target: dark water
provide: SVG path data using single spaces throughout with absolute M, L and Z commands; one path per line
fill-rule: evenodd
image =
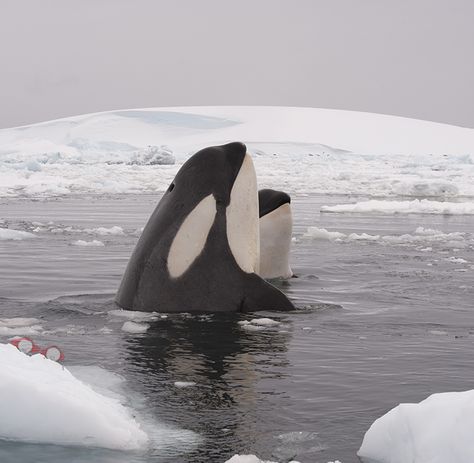
M 111 198 L 86 197 L 45 201 L 3 200 L 0 205 L 1 226 L 25 230 L 36 228 L 32 222 L 48 223 L 33 241 L 0 241 L 0 317 L 37 317 L 44 330 L 32 337 L 40 344 L 57 343 L 66 352 L 66 366 L 99 366 L 124 377 L 126 393 L 130 403 L 148 427 L 165 426 L 169 431 L 166 440 L 158 430 L 152 433 L 152 448 L 143 453 L 0 442 L 0 462 L 223 462 L 235 453 L 250 453 L 283 462 L 294 458 L 303 463 L 325 463 L 339 458 L 343 463 L 357 462 L 356 452 L 370 423 L 400 402 L 420 401 L 431 393 L 474 388 L 473 248 L 474 217 L 354 215 L 319 214 L 319 205 L 346 202 L 350 198 L 318 197 L 294 197 L 295 237 L 292 266 L 298 277 L 280 286 L 303 309 L 291 314 L 274 313 L 210 316 L 173 315 L 153 321 L 146 334 L 132 334 L 121 331 L 124 320 L 107 312 L 114 309 L 112 298 L 139 232 L 134 231 L 144 225 L 158 198 L 150 196 L 126 196 Z M 466 234 L 457 251 L 445 242 L 399 245 L 354 241 L 344 243 L 300 238 L 309 225 L 338 231 L 390 235 L 412 234 L 418 226 Z M 247 331 L 237 322 L 266 315 L 282 323 L 261 331 Z M 122 226 L 124 235 L 99 236 L 85 233 L 84 228 Z M 102 239 L 104 247 L 71 246 L 78 240 Z M 174 381 L 195 381 L 194 387 L 176 388 Z M 192 430 L 200 437 L 193 439 L 178 430 Z M 451 262 L 451 257 L 462 258 L 468 262 Z

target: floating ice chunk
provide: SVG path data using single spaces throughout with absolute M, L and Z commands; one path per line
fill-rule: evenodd
M 452 263 L 459 264 L 469 263 L 468 262 L 468 261 L 462 258 L 457 257 L 453 256 L 446 259 L 446 260 Z
M 79 445 L 124 450 L 130 450 L 142 448 L 147 444 L 148 438 L 126 408 L 116 399 L 104 396 L 80 381 L 61 365 L 38 354 L 31 357 L 22 353 L 12 345 L 0 344 L 0 363 L 2 367 L 0 378 L 0 438 L 8 440 L 65 445 Z
M 192 387 L 196 385 L 196 383 L 191 381 L 176 381 L 175 383 L 174 381 L 174 386 L 178 388 L 183 388 Z
M 254 455 L 242 455 L 236 454 L 231 458 L 224 463 L 277 463 L 277 462 L 266 460 L 262 460 L 256 456 Z M 297 461 L 293 460 L 288 463 L 298 463 Z
M 372 200 L 354 203 L 355 204 L 346 204 L 331 206 L 321 206 L 321 212 L 348 213 L 372 213 L 395 214 L 410 214 L 414 213 L 421 214 L 435 214 L 458 215 L 470 215 L 474 214 L 474 202 L 464 202 L 460 203 L 432 201 L 426 199 L 420 200 L 416 199 L 412 201 L 394 201 Z
M 95 234 L 104 236 L 111 235 L 123 235 L 125 234 L 123 228 L 118 226 L 113 226 L 109 228 L 104 227 L 92 228 L 93 229 L 88 228 L 84 229 L 84 232 L 90 234 Z
M 35 238 L 37 237 L 33 234 L 28 232 L 4 228 L 0 228 L 0 241 L 5 240 L 15 240 L 15 241 Z
M 78 240 L 71 243 L 71 244 L 75 246 L 102 247 L 106 245 L 101 241 L 97 240 L 88 241 L 82 240 Z
M 358 455 L 364 463 L 427 463 L 470 462 L 474 461 L 474 441 L 472 437 L 472 430 L 474 426 L 474 389 L 463 392 L 453 392 L 434 394 L 418 404 L 400 404 L 383 416 L 375 421 L 365 435 Z
M 269 318 L 256 318 L 258 319 L 253 319 L 249 321 L 245 320 L 237 322 L 244 330 L 251 331 L 261 331 L 274 326 L 280 325 L 280 322 Z
M 316 227 L 309 227 L 303 237 L 307 239 L 325 240 L 328 239 L 340 243 L 359 241 L 362 242 L 378 242 L 385 245 L 404 245 L 426 243 L 439 243 L 451 248 L 464 247 L 468 246 L 469 235 L 462 232 L 443 233 L 442 231 L 431 229 L 426 229 L 422 227 L 418 227 L 413 234 L 391 235 L 372 235 L 365 233 L 358 234 L 356 233 L 346 234 L 339 232 L 329 232 L 324 229 L 320 229 Z M 433 250 L 429 246 L 426 250 Z
M 135 320 L 142 321 L 148 320 L 152 321 L 158 319 L 158 314 L 155 312 L 151 312 L 131 311 L 120 309 L 116 309 L 107 312 L 110 316 L 122 318 L 127 318 L 131 320 Z
M 324 240 L 338 240 L 346 238 L 347 235 L 343 233 L 335 231 L 331 232 L 323 228 L 313 227 L 308 227 L 306 232 L 302 237 Z
M 145 323 L 139 323 L 131 321 L 126 321 L 123 325 L 121 329 L 126 332 L 138 334 L 139 333 L 145 333 L 150 327 L 150 325 Z

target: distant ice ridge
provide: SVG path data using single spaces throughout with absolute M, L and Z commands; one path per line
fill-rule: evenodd
M 474 428 L 474 389 L 463 392 L 449 392 L 432 395 L 418 404 L 400 404 L 383 416 L 375 421 L 365 435 L 363 442 L 358 454 L 364 463 L 455 463 L 470 463 L 474 461 L 474 441 L 471 436 Z
M 424 199 L 416 199 L 411 201 L 390 201 L 372 200 L 354 203 L 355 204 L 346 204 L 331 206 L 321 206 L 321 212 L 346 213 L 372 213 L 395 214 L 433 214 L 456 215 L 474 215 L 474 202 L 443 202 Z
M 474 196 L 474 130 L 423 121 L 374 114 L 311 108 L 257 107 L 192 107 L 188 108 L 158 108 L 116 111 L 85 115 L 16 128 L 0 130 L 0 196 L 44 197 L 86 193 L 108 194 L 164 192 L 182 164 L 194 152 L 207 146 L 238 140 L 245 141 L 254 159 L 260 186 L 277 188 L 293 193 L 363 194 L 368 196 L 389 197 L 397 196 L 447 198 L 462 196 Z
M 325 240 L 343 243 L 352 242 L 375 242 L 386 245 L 405 245 L 438 244 L 450 248 L 464 248 L 470 244 L 474 244 L 474 238 L 471 234 L 463 232 L 457 232 L 445 233 L 439 230 L 421 227 L 418 227 L 413 234 L 391 235 L 373 235 L 365 233 L 353 233 L 347 234 L 335 231 L 329 231 L 323 228 L 313 227 L 308 227 L 306 232 L 303 235 L 303 239 Z
M 0 378 L 0 438 L 17 441 L 66 445 L 77 445 L 101 447 L 122 450 L 131 450 L 143 448 L 148 443 L 148 437 L 126 408 L 116 398 L 106 397 L 80 381 L 61 365 L 46 358 L 40 354 L 29 357 L 10 344 L 0 344 L 0 363 L 2 367 Z

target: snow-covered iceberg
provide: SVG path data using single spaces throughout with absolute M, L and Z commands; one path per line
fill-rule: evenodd
M 434 394 L 417 404 L 401 404 L 396 407 L 374 422 L 365 435 L 358 455 L 364 463 L 474 463 L 474 441 L 472 437 L 474 426 L 474 389 L 463 392 L 453 392 Z
M 67 369 L 58 363 L 47 359 L 41 353 L 30 357 L 9 344 L 0 344 L 0 439 L 28 442 L 99 447 L 122 450 L 134 450 L 146 447 L 149 438 L 138 423 L 116 397 L 109 397 L 101 394 L 79 380 Z
M 275 188 L 294 193 L 358 194 L 381 197 L 399 196 L 449 198 L 474 195 L 474 129 L 465 128 L 399 117 L 358 112 L 312 108 L 276 107 L 182 107 L 125 110 L 83 115 L 21 127 L 0 130 L 0 197 L 36 197 L 88 193 L 108 194 L 164 192 L 182 164 L 194 152 L 204 147 L 236 140 L 245 142 L 253 156 L 261 187 Z

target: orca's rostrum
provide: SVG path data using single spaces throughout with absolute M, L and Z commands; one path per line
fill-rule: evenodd
M 181 168 L 147 223 L 130 259 L 115 300 L 122 308 L 130 310 L 169 312 L 213 312 L 275 310 L 293 310 L 294 306 L 283 293 L 259 276 L 259 207 L 256 176 L 252 160 L 243 143 L 230 143 L 225 145 L 206 148 L 193 155 Z

